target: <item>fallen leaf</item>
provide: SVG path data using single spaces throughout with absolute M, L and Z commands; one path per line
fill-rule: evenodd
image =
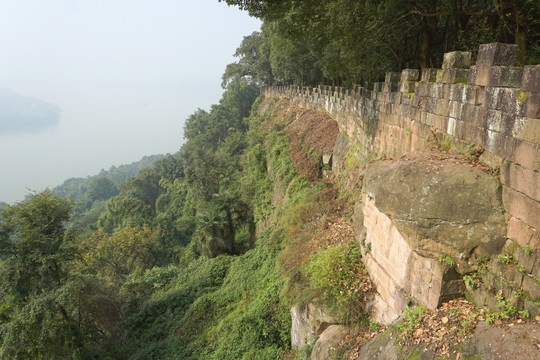
M 446 317 L 443 317 L 441 320 L 443 324 L 449 323 L 447 322 L 449 321 L 448 317 L 444 316 Z

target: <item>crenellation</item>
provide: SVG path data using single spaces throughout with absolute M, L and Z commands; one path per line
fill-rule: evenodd
M 305 107 L 327 111 L 336 119 L 341 130 L 346 133 L 361 146 L 359 153 L 364 158 L 381 155 L 398 156 L 406 152 L 426 149 L 436 141 L 450 141 L 451 146 L 462 151 L 471 145 L 483 150 L 480 160 L 496 169 L 500 166 L 500 177 L 503 185 L 504 211 L 509 220 L 507 234 L 510 240 L 522 246 L 530 246 L 533 250 L 540 251 L 540 65 L 515 67 L 515 46 L 504 44 L 489 44 L 480 46 L 477 63 L 472 65 L 466 53 L 456 52 L 446 55 L 443 69 L 406 69 L 400 73 L 390 72 L 385 75 L 385 82 L 357 85 L 351 90 L 322 86 L 312 89 L 304 87 L 276 87 L 262 89 L 275 95 L 297 97 Z

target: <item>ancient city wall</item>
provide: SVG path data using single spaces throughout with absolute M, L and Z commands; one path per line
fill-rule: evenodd
M 366 161 L 383 156 L 395 157 L 407 152 L 426 149 L 435 141 L 461 151 L 476 151 L 480 155 L 480 160 L 499 171 L 503 190 L 503 199 L 508 221 L 508 237 L 522 247 L 527 246 L 535 250 L 540 249 L 540 65 L 516 67 L 516 45 L 495 43 L 480 45 L 476 65 L 471 66 L 471 52 L 453 52 L 445 54 L 443 69 L 404 70 L 400 73 L 387 73 L 385 82 L 348 90 L 343 88 L 324 86 L 313 88 L 293 86 L 271 87 L 262 90 L 267 95 L 290 97 L 298 106 L 327 111 L 338 123 L 341 131 L 360 146 L 358 155 Z

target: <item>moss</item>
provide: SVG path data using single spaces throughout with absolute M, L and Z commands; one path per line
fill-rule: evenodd
M 517 98 L 517 99 L 520 103 L 524 103 L 530 95 L 530 92 L 527 91 L 517 90 L 516 94 Z

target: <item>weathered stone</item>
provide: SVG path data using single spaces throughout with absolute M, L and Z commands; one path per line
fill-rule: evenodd
M 521 220 L 512 216 L 508 222 L 508 232 L 507 234 L 508 238 L 514 241 L 522 247 L 529 246 L 533 250 L 540 250 L 538 246 L 540 243 L 540 233 L 535 229 L 525 223 Z
M 507 282 L 513 287 L 519 288 L 522 284 L 524 275 L 519 269 L 515 267 L 514 268 L 513 263 L 511 267 L 509 266 L 504 268 L 504 277 Z
M 348 139 L 344 132 L 340 132 L 336 140 L 333 151 L 333 156 L 332 169 L 335 173 L 339 173 L 345 170 L 346 165 L 345 163 L 346 159 L 349 149 L 350 144 Z
M 385 82 L 388 83 L 393 83 L 398 82 L 401 80 L 401 76 L 402 74 L 398 72 L 386 72 L 385 77 Z
M 540 316 L 540 306 L 531 301 L 527 299 L 525 299 L 524 302 L 524 310 L 527 310 L 531 318 L 535 318 L 538 316 Z
M 528 65 L 524 67 L 522 80 L 521 85 L 521 89 L 525 91 L 534 92 L 540 92 L 540 65 Z
M 434 82 L 436 79 L 436 74 L 438 69 L 430 68 L 422 68 L 421 75 L 421 81 L 424 82 Z
M 400 84 L 400 92 L 405 93 L 413 93 L 415 90 L 415 81 L 402 81 Z M 407 96 L 405 99 L 409 99 Z
M 476 327 L 474 333 L 465 344 L 462 359 L 527 359 L 538 359 L 538 350 L 537 344 L 540 342 L 540 326 L 535 323 L 531 323 L 515 324 L 511 327 L 503 326 L 494 326 L 481 322 Z
M 414 251 L 424 256 L 435 259 L 441 254 L 464 258 L 468 257 L 473 250 L 481 255 L 487 255 L 498 252 L 503 244 L 506 231 L 504 221 L 500 212 L 501 205 L 500 184 L 497 179 L 478 169 L 461 164 L 458 158 L 446 157 L 442 159 L 435 154 L 414 155 L 410 154 L 394 161 L 382 161 L 371 164 L 366 170 L 364 180 L 364 187 L 368 195 L 374 199 L 378 209 L 389 216 Z
M 509 160 L 513 160 L 514 162 L 519 164 L 532 170 L 540 171 L 540 144 L 536 144 L 520 139 L 514 138 L 515 143 L 513 153 L 509 158 Z
M 323 154 L 322 157 L 322 161 L 323 165 L 331 167 L 332 165 L 332 154 Z
M 401 73 L 401 82 L 408 82 L 412 81 L 412 82 L 420 80 L 419 79 L 419 70 L 417 69 L 403 69 Z
M 506 185 L 526 195 L 539 202 L 540 202 L 540 173 L 509 161 L 503 161 L 500 169 L 501 173 L 501 182 Z
M 324 360 L 329 359 L 332 351 L 344 338 L 348 331 L 346 327 L 339 325 L 331 325 L 322 333 L 313 348 L 311 356 L 311 360 Z
M 525 117 L 537 119 L 540 119 L 540 92 L 519 92 L 517 95 L 517 100 L 522 103 L 521 108 L 522 106 L 522 113 Z
M 537 260 L 535 255 L 531 251 L 527 251 L 523 248 L 520 247 L 515 253 L 515 258 L 518 263 L 519 264 L 523 266 L 525 272 L 530 274 L 532 271 L 536 261 Z
M 476 65 L 485 67 L 492 66 L 511 66 L 515 64 L 517 60 L 517 44 L 493 43 L 490 44 L 483 44 L 479 46 L 477 61 Z
M 464 83 L 468 82 L 468 76 L 469 70 L 467 69 L 445 69 L 447 70 L 443 70 L 442 75 L 441 82 L 445 84 Z
M 469 75 L 469 82 L 473 84 L 484 86 L 507 87 L 519 88 L 522 80 L 523 68 L 515 67 L 506 67 L 498 66 L 484 67 L 472 66 Z
M 337 320 L 324 309 L 315 305 L 311 302 L 306 305 L 296 305 L 292 307 L 290 311 L 292 320 L 291 333 L 291 345 L 293 349 L 298 349 L 310 344 L 330 326 L 337 323 Z
M 536 302 L 540 300 L 540 283 L 537 281 L 531 276 L 524 276 L 522 287 L 524 291 L 526 291 L 529 295 L 531 300 Z
M 523 117 L 517 117 L 512 132 L 513 136 L 519 139 L 531 142 L 536 144 L 540 144 L 540 119 L 536 119 Z
M 513 189 L 503 185 L 503 201 L 505 210 L 512 216 L 520 219 L 530 226 L 537 229 L 540 229 L 540 203 L 535 201 L 527 196 Z
M 469 68 L 471 61 L 471 52 L 453 51 L 455 52 L 449 52 L 444 54 L 442 69 L 465 69 Z

